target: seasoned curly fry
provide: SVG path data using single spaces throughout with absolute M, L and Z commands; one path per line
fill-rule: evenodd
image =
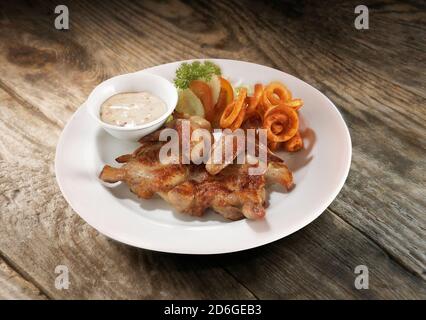
M 249 97 L 248 98 L 248 102 L 247 115 L 250 115 L 257 111 L 257 108 L 262 97 L 264 89 L 262 84 L 255 84 L 255 87 L 253 96 Z
M 242 109 L 247 95 L 247 89 L 243 87 L 240 91 L 238 96 L 236 100 L 231 103 L 227 106 L 222 114 L 220 121 L 220 126 L 223 128 L 227 128 L 236 120 Z
M 298 129 L 299 123 L 298 117 L 296 111 L 284 105 L 279 105 L 269 109 L 264 116 L 263 124 L 263 128 L 267 129 L 268 139 L 274 142 L 283 142 L 287 141 L 293 137 L 297 133 Z
M 278 134 L 284 129 L 284 125 L 281 123 L 276 122 L 271 125 L 271 129 L 274 134 Z
M 297 111 L 298 110 L 303 106 L 303 101 L 300 99 L 292 99 L 292 100 L 284 102 L 282 103 L 285 105 Z
M 283 147 L 285 151 L 291 152 L 295 152 L 298 151 L 303 148 L 303 140 L 301 136 L 299 131 L 297 131 L 297 133 L 289 140 L 283 143 Z
M 240 128 L 244 120 L 247 108 L 247 104 L 245 104 L 242 108 L 236 119 L 234 121 L 229 127 L 229 129 L 234 130 Z
M 280 147 L 282 143 L 280 142 L 269 141 L 268 143 L 268 147 L 271 151 L 275 151 Z
M 277 105 L 291 100 L 292 99 L 292 95 L 291 93 L 284 85 L 277 81 L 274 81 L 267 85 L 263 93 L 262 100 L 262 105 L 266 112 L 269 108 L 270 108 Z
M 262 118 L 260 114 L 256 112 L 252 113 L 253 114 L 248 114 L 248 112 L 246 112 L 245 118 L 243 122 L 242 127 L 245 129 L 256 129 L 261 127 L 262 125 Z
M 262 127 L 267 129 L 268 139 L 268 147 L 273 151 L 282 148 L 287 151 L 293 152 L 299 150 L 303 147 L 303 141 L 298 131 L 299 121 L 297 112 L 303 105 L 303 101 L 297 98 L 293 99 L 290 91 L 281 82 L 275 81 L 270 83 L 265 87 L 259 83 L 254 85 L 254 92 L 253 96 L 247 96 L 247 89 L 242 87 L 236 100 L 227 105 L 220 118 L 220 127 L 234 130 L 241 127 L 245 129 Z

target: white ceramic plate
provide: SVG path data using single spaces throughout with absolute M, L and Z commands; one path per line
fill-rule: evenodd
M 210 59 L 221 67 L 223 73 L 233 82 L 239 81 L 249 84 L 257 82 L 267 83 L 273 80 L 278 80 L 286 84 L 295 96 L 304 99 L 304 105 L 300 112 L 301 128 L 304 133 L 305 150 L 285 156 L 288 165 L 293 172 L 296 186 L 291 192 L 287 193 L 277 188 L 269 189 L 269 206 L 264 220 L 256 221 L 242 220 L 234 222 L 226 221 L 212 211 L 199 219 L 175 212 L 167 203 L 160 199 L 142 200 L 133 195 L 125 184 L 118 183 L 111 187 L 104 184 L 98 179 L 98 175 L 104 164 L 117 165 L 114 160 L 117 156 L 133 151 L 138 143 L 126 142 L 114 138 L 101 129 L 89 115 L 84 104 L 79 108 L 68 123 L 62 133 L 56 151 L 55 168 L 57 181 L 65 198 L 74 210 L 88 223 L 102 233 L 111 238 L 136 247 L 166 252 L 194 254 L 213 254 L 239 251 L 263 245 L 284 237 L 302 228 L 318 217 L 330 204 L 340 191 L 349 172 L 351 157 L 351 142 L 348 129 L 342 117 L 334 105 L 325 95 L 306 83 L 286 73 L 264 66 L 240 61 Z M 173 80 L 176 69 L 182 62 L 174 62 L 144 70 Z

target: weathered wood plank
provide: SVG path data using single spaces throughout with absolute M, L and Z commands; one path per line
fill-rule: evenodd
M 164 62 L 202 56 L 222 57 L 248 60 L 273 66 L 298 76 L 322 90 L 339 106 L 350 127 L 354 146 L 353 163 L 348 183 L 331 208 L 343 221 L 336 217 L 324 220 L 316 228 L 326 236 L 333 224 L 340 225 L 341 234 L 333 234 L 342 246 L 319 247 L 321 254 L 310 254 L 298 246 L 288 249 L 275 244 L 255 251 L 276 256 L 292 256 L 300 250 L 306 254 L 284 266 L 273 259 L 253 259 L 247 268 L 232 258 L 218 258 L 227 269 L 260 297 L 267 297 L 270 287 L 275 297 L 414 297 L 416 292 L 403 285 L 403 294 L 395 293 L 389 288 L 381 294 L 375 291 L 370 294 L 355 292 L 345 285 L 353 275 L 343 266 L 355 263 L 345 252 L 352 243 L 353 231 L 346 223 L 354 226 L 388 253 L 394 259 L 388 264 L 381 251 L 363 237 L 356 235 L 359 248 L 372 248 L 367 257 L 356 251 L 353 255 L 374 262 L 372 257 L 379 256 L 377 268 L 387 274 L 383 278 L 410 285 L 417 282 L 396 265 L 396 261 L 418 276 L 419 285 L 412 288 L 420 290 L 425 273 L 425 218 L 424 213 L 425 163 L 423 142 L 426 135 L 424 125 L 425 118 L 424 75 L 419 73 L 425 66 L 421 55 L 426 49 L 421 37 L 424 27 L 424 13 L 415 2 L 401 5 L 391 0 L 371 5 L 370 31 L 358 31 L 353 28 L 355 2 L 322 5 L 275 3 L 265 6 L 257 2 L 238 3 L 222 2 L 189 4 L 173 1 L 163 3 L 147 2 L 125 6 L 118 2 L 103 4 L 82 2 L 69 4 L 71 12 L 71 31 L 59 32 L 53 28 L 53 8 L 56 4 L 37 3 L 31 8 L 21 6 L 0 9 L 0 84 L 24 105 L 26 110 L 32 110 L 55 131 L 52 138 L 97 82 L 111 75 L 136 70 Z M 331 272 L 313 282 L 300 281 L 292 291 L 286 289 L 292 282 L 292 273 L 299 269 L 298 278 L 304 278 L 302 266 L 316 262 L 313 272 L 322 273 L 330 265 L 316 260 L 335 255 L 339 257 L 337 264 L 340 277 L 323 288 L 324 280 L 332 277 Z M 64 211 L 67 218 L 59 223 L 71 233 L 78 234 L 83 229 L 91 236 L 90 245 L 95 237 L 71 211 L 52 187 L 45 194 L 53 193 L 61 205 L 45 208 L 48 217 Z M 89 292 L 82 280 L 80 292 L 75 291 L 69 296 L 132 296 L 124 283 L 120 294 L 115 295 L 104 288 Z M 185 259 L 161 254 L 145 253 L 151 260 L 164 259 L 167 272 L 180 264 L 195 270 Z M 135 266 L 127 259 L 135 254 L 131 249 L 115 245 L 116 250 L 108 263 L 114 265 L 113 258 L 119 256 L 130 270 Z M 51 169 L 42 169 L 40 175 L 35 173 L 38 167 L 30 165 L 31 170 L 22 175 L 33 175 L 47 185 L 54 184 Z M 44 141 L 42 132 L 33 136 L 42 144 L 40 157 L 52 161 L 51 140 Z M 26 270 L 31 268 L 31 257 L 24 256 L 30 251 L 9 252 Z M 15 150 L 3 146 L 0 155 L 9 165 Z M 193 291 L 186 291 L 177 296 L 202 296 L 201 287 Z M 7 135 L 10 143 L 27 140 L 9 131 Z M 257 271 L 267 271 L 270 278 L 250 277 Z M 207 265 L 209 270 L 211 261 L 207 258 L 187 258 Z M 37 266 L 51 270 L 54 264 L 39 260 Z M 22 172 L 25 159 L 20 158 L 13 170 Z M 223 287 L 218 284 L 213 293 L 209 292 L 204 296 L 219 294 Z M 73 255 L 84 257 L 89 251 L 80 252 L 74 247 Z M 315 249 L 315 242 L 306 244 L 298 232 L 296 239 Z M 64 296 L 53 291 L 51 283 L 46 283 L 53 296 Z M 157 284 L 168 279 L 161 271 Z M 261 266 L 265 261 L 271 264 L 271 270 Z M 175 292 L 166 285 L 167 296 Z M 6 180 L 11 186 L 13 178 L 10 174 Z M 305 276 L 314 281 L 309 269 Z M 232 292 L 241 289 L 234 283 Z M 111 282 L 111 274 L 107 272 L 106 280 Z M 104 242 L 96 248 L 103 250 Z M 98 255 L 91 262 L 97 264 Z M 137 279 L 133 272 L 130 280 Z M 28 143 L 29 150 L 36 149 Z M 314 286 L 316 294 L 309 291 Z M 42 274 L 43 282 L 48 274 Z M 19 210 L 19 205 L 10 210 Z
M 42 117 L 16 103 L 0 90 L 0 131 L 11 139 L 0 143 L 0 150 L 7 150 L 7 146 L 15 145 L 15 154 L 1 151 L 0 170 L 0 204 L 0 251 L 14 261 L 52 297 L 59 298 L 273 298 L 420 298 L 425 296 L 423 283 L 403 269 L 375 245 L 339 218 L 329 212 L 311 226 L 284 240 L 244 253 L 216 256 L 191 256 L 164 254 L 135 249 L 109 240 L 84 223 L 67 205 L 55 184 L 51 164 L 53 154 L 47 137 L 52 134 Z M 370 268 L 370 290 L 356 290 L 353 285 L 355 277 L 354 268 L 362 263 Z M 58 264 L 69 267 L 71 284 L 69 290 L 57 290 L 54 286 L 55 275 L 54 270 Z M 235 281 L 234 277 L 241 281 L 244 287 Z M 27 164 L 28 157 L 34 160 Z M 32 119 L 23 122 L 18 119 Z
M 54 147 L 59 132 L 42 116 L 17 103 L 4 92 L 0 90 L 0 132 L 4 137 L 0 141 L 0 252 L 15 263 L 40 285 L 51 298 L 127 298 L 164 298 L 169 299 L 206 298 L 251 299 L 252 295 L 221 267 L 202 262 L 189 265 L 177 257 L 165 255 L 161 256 L 114 242 L 101 235 L 78 217 L 64 200 L 55 182 L 53 167 Z M 68 290 L 59 290 L 55 288 L 55 268 L 59 265 L 68 266 L 71 285 Z
M 45 300 L 48 298 L 38 290 L 34 285 L 23 278 L 8 265 L 4 260 L 0 258 L 0 299 L 3 300 L 7 299 L 8 300 Z
M 327 210 L 322 216 L 310 225 L 295 234 L 269 245 L 230 256 L 224 265 L 227 270 L 234 275 L 260 299 L 426 299 L 426 283 L 419 278 L 414 276 L 391 258 L 387 253 L 340 218 Z M 355 268 L 362 265 L 368 267 L 369 289 L 356 289 L 355 284 L 356 277 L 360 274 L 355 274 Z M 302 291 L 301 288 L 310 288 Z

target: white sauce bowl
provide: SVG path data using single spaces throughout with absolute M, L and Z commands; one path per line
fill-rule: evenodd
M 144 136 L 153 132 L 161 127 L 174 110 L 177 104 L 178 98 L 178 94 L 174 85 L 165 78 L 145 72 L 137 72 L 116 76 L 105 81 L 98 85 L 91 93 L 88 98 L 86 103 L 90 114 L 97 121 L 100 126 L 113 136 L 119 139 L 135 141 Z M 122 127 L 109 124 L 102 121 L 100 115 L 100 108 L 105 101 L 112 96 L 120 93 L 131 92 L 144 92 L 148 92 L 157 96 L 166 104 L 167 111 L 159 118 L 144 124 L 132 127 Z

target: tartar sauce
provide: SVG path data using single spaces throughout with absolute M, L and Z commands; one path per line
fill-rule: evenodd
M 126 93 L 120 93 L 111 97 L 102 104 L 100 114 L 101 120 L 106 123 L 118 126 L 129 127 L 145 124 L 157 119 L 163 115 L 167 110 L 166 104 L 158 97 L 148 92 L 130 92 Z

